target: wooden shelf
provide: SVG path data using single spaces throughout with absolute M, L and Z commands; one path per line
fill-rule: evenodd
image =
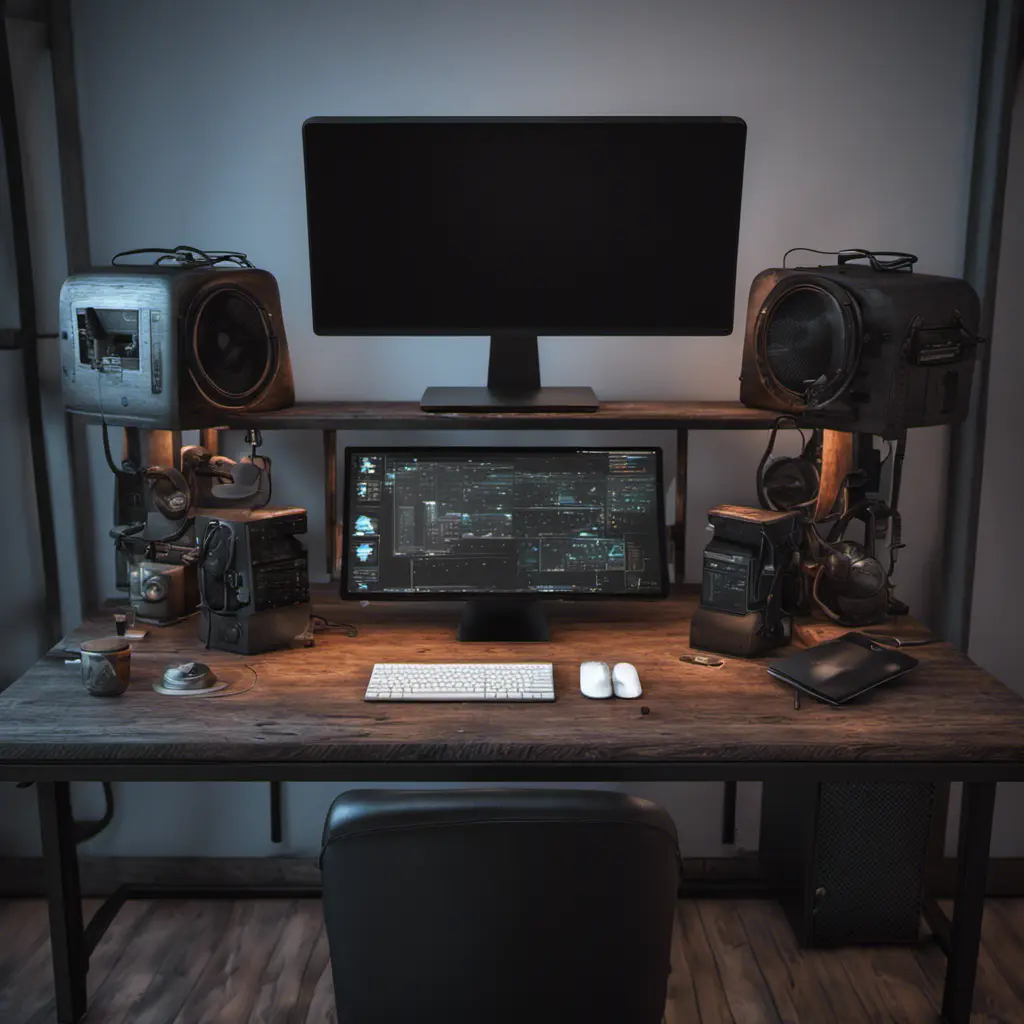
M 228 418 L 222 426 L 240 428 L 309 430 L 454 429 L 530 429 L 535 427 L 570 429 L 670 429 L 689 428 L 707 430 L 769 428 L 778 414 L 745 408 L 737 401 L 685 401 L 653 402 L 607 401 L 594 413 L 539 412 L 535 413 L 435 413 L 423 411 L 417 402 L 305 402 L 277 412 L 251 413 Z

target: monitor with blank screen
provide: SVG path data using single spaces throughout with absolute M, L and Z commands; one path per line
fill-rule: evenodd
M 563 389 L 540 389 L 537 335 L 721 335 L 732 333 L 746 127 L 742 119 L 725 117 L 450 118 L 311 118 L 303 127 L 313 327 L 320 335 L 483 335 L 492 338 L 487 389 L 427 389 L 424 408 L 596 408 L 596 399 Z
M 347 449 L 344 512 L 343 595 L 362 599 L 576 598 L 606 596 L 661 597 L 667 592 L 665 525 L 660 449 L 472 448 Z

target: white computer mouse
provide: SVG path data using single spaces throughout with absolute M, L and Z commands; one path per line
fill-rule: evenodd
M 641 696 L 642 690 L 637 670 L 631 663 L 616 663 L 612 671 L 612 683 L 614 695 L 618 697 L 630 699 Z
M 580 668 L 580 689 L 582 694 L 590 698 L 608 698 L 612 696 L 612 685 L 611 674 L 607 663 L 595 661 L 582 662 Z

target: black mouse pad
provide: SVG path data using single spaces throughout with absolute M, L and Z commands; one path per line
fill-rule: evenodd
M 862 694 L 909 671 L 919 664 L 916 659 L 900 651 L 884 647 L 865 634 L 851 632 L 840 637 L 773 663 L 768 669 L 769 674 L 833 705 L 841 705 Z

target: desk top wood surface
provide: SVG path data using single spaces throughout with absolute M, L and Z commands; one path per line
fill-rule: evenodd
M 361 630 L 356 639 L 335 631 L 318 635 L 316 647 L 281 651 L 248 658 L 204 649 L 196 637 L 196 620 L 150 631 L 133 649 L 130 690 L 120 698 L 91 698 L 82 688 L 78 665 L 64 665 L 62 652 L 43 659 L 0 695 L 0 769 L 59 764 L 282 764 L 407 763 L 708 764 L 806 762 L 1001 763 L 999 778 L 1019 777 L 1024 758 L 1024 700 L 945 643 L 913 649 L 921 664 L 913 673 L 840 709 L 807 698 L 795 710 L 791 690 L 765 673 L 766 660 L 728 659 L 721 669 L 698 667 L 678 661 L 688 649 L 688 620 L 697 599 L 689 594 L 651 602 L 601 601 L 551 604 L 552 643 L 516 645 L 458 644 L 453 637 L 460 605 L 393 603 L 365 607 L 324 595 L 316 608 L 330 619 L 352 622 Z M 504 659 L 555 663 L 555 703 L 364 703 L 362 697 L 372 664 L 381 661 L 499 661 Z M 251 679 L 248 664 L 259 677 L 248 694 L 219 699 L 167 697 L 150 689 L 168 662 L 201 659 L 240 687 Z M 635 663 L 645 691 L 639 700 L 589 700 L 578 693 L 579 662 L 590 659 Z M 90 620 L 64 642 L 67 646 L 108 632 L 107 618 Z
M 748 408 L 735 401 L 602 401 L 596 412 L 486 412 L 441 413 L 423 411 L 418 402 L 400 401 L 375 402 L 301 402 L 285 409 L 262 413 L 250 413 L 225 421 L 228 426 L 269 429 L 352 429 L 537 429 L 621 429 L 625 428 L 674 429 L 689 427 L 703 430 L 767 428 L 775 421 L 777 414 Z

